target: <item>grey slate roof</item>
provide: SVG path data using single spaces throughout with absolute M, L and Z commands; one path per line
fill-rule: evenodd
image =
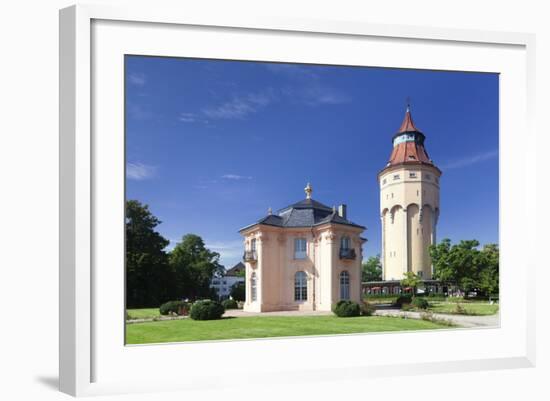
M 365 227 L 352 222 L 338 215 L 332 208 L 312 199 L 306 199 L 281 209 L 275 214 L 267 215 L 254 223 L 242 228 L 239 232 L 258 224 L 266 225 L 289 228 L 302 227 L 310 227 L 328 223 L 341 224 L 365 229 Z

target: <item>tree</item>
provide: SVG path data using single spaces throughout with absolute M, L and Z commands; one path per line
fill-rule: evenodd
M 169 257 L 170 265 L 173 270 L 175 278 L 176 290 L 179 297 L 192 299 L 207 298 L 212 296 L 212 292 L 210 288 L 210 283 L 213 276 L 222 272 L 223 268 L 219 263 L 219 259 L 220 255 L 207 249 L 201 237 L 194 234 L 186 234 L 170 253 Z
M 231 298 L 237 301 L 245 301 L 245 283 L 243 282 L 237 282 L 232 286 L 230 294 Z
M 380 255 L 376 255 L 378 256 L 373 256 L 369 257 L 367 261 L 362 264 L 362 282 L 375 281 L 382 281 L 382 266 L 380 260 Z
M 489 298 L 499 292 L 499 250 L 497 244 L 486 244 L 481 252 L 479 261 L 480 269 L 478 282 L 478 286 L 481 292 Z
M 126 268 L 127 280 L 126 284 L 127 306 L 131 308 L 140 307 L 156 307 L 169 300 L 172 295 L 171 274 L 168 263 L 168 256 L 164 250 L 169 242 L 154 230 L 161 223 L 149 210 L 148 205 L 144 205 L 136 200 L 128 200 L 126 204 L 125 217 L 126 239 Z
M 410 271 L 404 273 L 404 277 L 401 281 L 400 283 L 402 287 L 409 287 L 413 289 L 413 297 L 416 296 L 417 290 L 417 288 L 421 281 L 421 278 L 416 274 Z
M 430 247 L 430 253 L 434 269 L 434 278 L 442 281 L 446 283 L 457 285 L 460 289 L 466 293 L 476 290 L 486 295 L 498 293 L 499 252 L 497 244 L 486 244 L 483 249 L 479 250 L 479 241 L 475 240 L 462 240 L 458 244 L 452 245 L 449 239 L 444 239 L 441 243 Z

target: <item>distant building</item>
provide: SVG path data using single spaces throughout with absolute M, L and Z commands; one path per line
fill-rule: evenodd
M 230 298 L 231 290 L 234 284 L 245 281 L 244 275 L 245 266 L 241 261 L 234 266 L 228 270 L 222 275 L 218 277 L 214 277 L 211 281 L 211 288 L 214 288 L 217 294 L 220 299 L 226 299 Z
M 333 304 L 343 299 L 359 302 L 361 298 L 361 276 L 362 244 L 367 240 L 360 237 L 365 228 L 348 220 L 346 206 L 330 207 L 311 199 L 312 187 L 308 184 L 305 189 L 306 199 L 282 209 L 275 214 L 269 210 L 267 216 L 239 231 L 245 239 L 246 295 L 244 310 L 258 312 L 284 310 L 299 310 L 310 311 L 315 310 L 330 311 Z

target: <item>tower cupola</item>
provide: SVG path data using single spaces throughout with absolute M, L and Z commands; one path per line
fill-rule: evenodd
M 399 129 L 392 139 L 393 147 L 390 157 L 385 168 L 405 164 L 421 164 L 433 166 L 435 167 L 424 146 L 425 136 L 416 126 L 411 115 L 410 106 L 407 106 L 405 116 Z

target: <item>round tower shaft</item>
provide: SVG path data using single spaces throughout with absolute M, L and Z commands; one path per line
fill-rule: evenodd
M 407 108 L 404 119 L 398 131 L 392 138 L 393 148 L 388 162 L 385 167 L 378 175 L 380 190 L 380 204 L 382 235 L 381 259 L 383 268 L 383 280 L 402 280 L 406 272 L 413 272 L 425 280 L 432 278 L 432 266 L 429 251 L 429 246 L 436 243 L 436 229 L 439 212 L 439 181 L 441 172 L 429 157 L 424 145 L 425 135 L 414 125 L 409 106 Z

